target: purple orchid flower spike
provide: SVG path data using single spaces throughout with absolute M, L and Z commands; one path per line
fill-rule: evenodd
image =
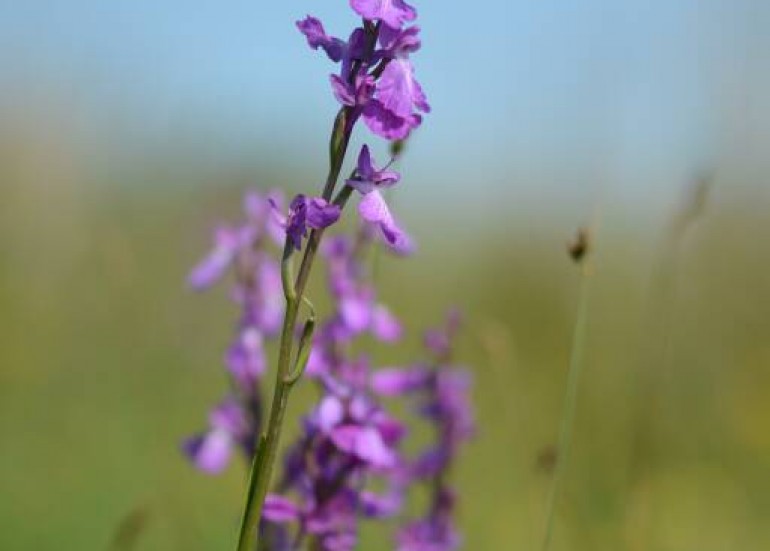
M 378 167 L 368 146 L 361 147 L 354 173 L 340 191 L 340 174 L 359 121 L 381 139 L 402 140 L 420 125 L 430 106 L 409 57 L 421 47 L 420 27 L 412 24 L 418 13 L 406 0 L 348 0 L 353 11 L 364 19 L 343 39 L 328 34 L 321 21 L 309 15 L 295 24 L 312 50 L 321 50 L 337 66 L 330 78 L 333 95 L 340 104 L 330 139 L 329 164 L 322 197 L 299 194 L 287 204 L 282 197 L 251 192 L 244 199 L 245 220 L 216 233 L 213 249 L 188 278 L 191 287 L 203 290 L 231 271 L 233 281 L 230 296 L 240 310 L 232 342 L 224 357 L 233 394 L 211 412 L 207 429 L 184 444 L 185 451 L 194 464 L 209 474 L 224 470 L 238 450 L 251 465 L 250 480 L 238 542 L 238 551 L 267 548 L 283 551 L 311 548 L 321 551 L 354 551 L 363 521 L 398 517 L 414 486 L 426 486 L 431 497 L 425 514 L 402 524 L 395 543 L 398 551 L 454 551 L 460 543 L 453 526 L 454 496 L 447 476 L 459 445 L 469 439 L 475 429 L 468 399 L 470 380 L 462 370 L 451 365 L 454 323 L 425 337 L 432 360 L 403 367 L 373 370 L 367 351 L 359 350 L 357 339 L 368 335 L 382 343 L 394 343 L 405 333 L 398 317 L 381 300 L 366 253 L 380 239 L 396 253 L 407 254 L 415 247 L 385 202 L 383 191 L 399 183 L 400 175 L 389 165 Z M 290 393 L 303 376 L 317 385 L 321 398 L 311 406 L 285 456 L 280 479 L 272 482 Z M 434 425 L 436 440 L 418 455 L 407 454 L 402 445 L 408 426 L 388 411 L 388 401 L 405 398 L 414 403 L 408 410 Z M 327 318 L 317 318 L 308 289 L 314 261 L 326 260 L 331 311 Z M 358 209 L 361 221 L 355 236 L 338 236 L 324 241 L 324 229 L 337 222 L 354 188 L 360 195 Z M 279 339 L 271 405 L 267 409 L 262 382 L 269 368 L 271 339 Z M 292 270 L 307 238 L 298 273 Z
M 283 226 L 295 249 L 300 250 L 302 246 L 302 240 L 308 235 L 308 228 L 315 229 L 323 229 L 335 223 L 339 218 L 341 210 L 339 206 L 328 203 L 325 199 L 318 197 L 309 198 L 302 194 L 298 194 L 290 203 L 288 216 L 283 216 L 273 202 L 274 214 L 279 223 Z
M 353 10 L 365 19 L 376 21 L 382 21 L 385 25 L 394 29 L 399 29 L 407 22 L 413 21 L 417 16 L 417 11 L 403 0 L 350 0 L 350 4 Z
M 296 24 L 305 36 L 310 47 L 314 49 L 322 48 L 333 62 L 342 62 L 339 75 L 331 75 L 331 82 L 334 95 L 341 104 L 352 109 L 350 120 L 355 121 L 362 115 L 365 123 L 373 133 L 389 140 L 403 140 L 422 123 L 422 116 L 414 110 L 426 113 L 431 110 L 424 93 L 414 76 L 414 70 L 407 56 L 420 49 L 419 26 L 404 28 L 404 24 L 416 19 L 416 10 L 402 0 L 351 0 L 351 7 L 367 21 L 380 21 L 378 41 L 380 49 L 367 48 L 366 31 L 362 26 L 354 29 L 347 42 L 328 35 L 320 21 L 310 15 Z M 368 69 L 380 62 L 381 68 L 370 73 Z

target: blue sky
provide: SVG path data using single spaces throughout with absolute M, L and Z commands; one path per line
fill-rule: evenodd
M 576 185 L 607 174 L 638 188 L 633 176 L 681 179 L 712 161 L 722 145 L 725 122 L 744 99 L 738 91 L 757 80 L 767 67 L 769 3 L 758 0 L 521 0 L 457 1 L 417 0 L 425 46 L 414 61 L 434 109 L 414 141 L 421 158 L 415 161 L 415 175 L 436 182 L 504 185 L 507 180 L 538 179 L 545 186 Z M 319 162 L 335 105 L 326 80 L 333 67 L 320 55 L 307 49 L 292 22 L 310 12 L 322 18 L 330 32 L 344 36 L 356 21 L 345 1 L 175 0 L 4 0 L 0 5 L 0 64 L 7 94 L 25 97 L 37 94 L 60 95 L 93 124 L 122 129 L 135 138 L 121 143 L 121 130 L 115 130 L 117 145 L 199 140 L 222 152 L 252 145 L 251 139 L 266 139 L 283 155 L 309 149 L 308 163 Z

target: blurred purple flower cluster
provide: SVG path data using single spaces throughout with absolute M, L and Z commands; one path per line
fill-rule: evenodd
M 460 445 L 473 434 L 468 372 L 449 364 L 452 342 L 460 320 L 452 313 L 446 329 L 428 332 L 425 342 L 432 359 L 407 368 L 373 368 L 367 356 L 354 354 L 356 340 L 366 334 L 387 345 L 399 341 L 404 333 L 400 322 L 378 299 L 365 263 L 367 249 L 373 245 L 371 228 L 363 224 L 354 240 L 340 235 L 327 241 L 322 253 L 326 261 L 329 291 L 334 300 L 335 309 L 317 332 L 306 373 L 318 387 L 321 401 L 304 417 L 301 434 L 286 455 L 280 493 L 270 494 L 266 500 L 263 519 L 282 527 L 295 526 L 294 548 L 307 538 L 312 538 L 317 550 L 344 551 L 355 549 L 359 524 L 362 520 L 389 518 L 399 515 L 410 491 L 424 485 L 429 489 L 431 506 L 424 519 L 408 522 L 399 530 L 396 543 L 398 551 L 450 551 L 460 544 L 453 523 L 454 495 L 447 483 L 449 469 Z M 382 399 L 403 399 L 414 405 L 413 411 L 435 427 L 435 442 L 414 459 L 404 455 L 401 444 L 409 432 L 407 423 L 391 414 Z
M 432 357 L 429 365 L 419 365 L 405 369 L 381 370 L 374 375 L 372 385 L 375 391 L 383 395 L 402 396 L 411 396 L 417 407 L 416 411 L 433 425 L 435 433 L 435 442 L 424 451 L 409 467 L 409 483 L 414 484 L 424 484 L 430 491 L 429 507 L 424 517 L 405 523 L 398 535 L 397 551 L 449 551 L 459 548 L 460 539 L 453 522 L 456 499 L 454 491 L 447 481 L 451 467 L 461 445 L 473 436 L 475 429 L 469 393 L 471 381 L 469 371 L 452 364 L 452 343 L 459 326 L 459 316 L 455 311 L 449 314 L 445 329 L 428 331 L 425 336 L 425 345 Z
M 376 244 L 372 227 L 362 223 L 354 237 L 340 235 L 327 239 L 322 250 L 333 309 L 315 333 L 306 373 L 318 388 L 320 398 L 303 420 L 301 433 L 286 453 L 283 472 L 275 493 L 268 495 L 263 512 L 263 521 L 275 525 L 270 533 L 274 547 L 280 542 L 284 549 L 299 549 L 302 542 L 312 537 L 316 549 L 327 551 L 354 550 L 360 521 L 397 516 L 411 489 L 424 484 L 431 491 L 431 507 L 424 518 L 404 524 L 397 537 L 398 551 L 450 551 L 460 542 L 452 523 L 454 497 L 446 476 L 459 446 L 473 434 L 468 373 L 450 365 L 451 347 L 459 322 L 457 315 L 451 315 L 445 329 L 427 332 L 424 343 L 432 358 L 407 368 L 372 368 L 369 357 L 354 353 L 356 341 L 367 335 L 388 346 L 400 341 L 405 332 L 399 320 L 379 299 L 365 259 Z M 232 392 L 210 413 L 209 430 L 186 441 L 185 450 L 198 469 L 216 474 L 225 468 L 235 446 L 240 446 L 250 461 L 263 412 L 259 386 L 266 366 L 264 342 L 276 335 L 282 317 L 280 279 L 270 242 L 287 229 L 269 211 L 269 205 L 280 205 L 280 197 L 274 192 L 266 198 L 251 193 L 247 198 L 247 219 L 241 227 L 227 232 L 247 237 L 226 240 L 226 255 L 220 241 L 223 230 L 217 230 L 215 248 L 193 271 L 189 280 L 194 289 L 206 289 L 230 269 L 236 277 L 232 297 L 243 309 L 234 342 L 224 358 L 232 383 Z M 407 424 L 390 413 L 382 399 L 404 399 L 413 404 L 415 413 L 435 426 L 436 442 L 416 458 L 407 458 L 400 447 L 408 432 Z
M 283 200 L 278 192 L 274 192 L 267 198 L 255 192 L 246 194 L 244 202 L 245 219 L 236 227 L 219 227 L 215 232 L 213 249 L 193 270 L 188 277 L 188 286 L 197 291 L 203 291 L 214 285 L 228 272 L 233 272 L 235 281 L 229 296 L 241 310 L 234 337 L 224 359 L 231 383 L 231 391 L 210 414 L 208 430 L 187 440 L 184 445 L 187 452 L 201 470 L 213 474 L 221 472 L 229 462 L 234 448 L 240 446 L 248 457 L 252 454 L 262 418 L 261 378 L 267 368 L 265 341 L 277 337 L 283 320 L 284 310 L 279 263 L 270 252 L 271 243 L 283 244 L 284 230 L 270 214 L 270 204 L 281 204 Z

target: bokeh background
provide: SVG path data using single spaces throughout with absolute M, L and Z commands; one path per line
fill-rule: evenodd
M 770 191 L 770 4 L 763 0 L 491 0 L 484 2 L 419 2 L 425 44 L 415 63 L 434 110 L 408 145 L 394 207 L 421 244 L 412 260 L 382 259 L 379 275 L 386 300 L 407 320 L 411 335 L 400 349 L 376 351 L 382 362 L 399 361 L 418 351 L 421 328 L 437 323 L 450 303 L 465 309 L 467 322 L 459 354 L 475 372 L 479 433 L 456 472 L 467 550 L 537 549 L 540 543 L 581 277 L 565 254 L 565 243 L 580 224 L 598 227 L 591 271 L 585 368 L 580 384 L 574 441 L 556 519 L 554 550 L 713 551 L 770 549 Z M 184 288 L 185 273 L 205 250 L 215 223 L 237 215 L 245 188 L 279 186 L 291 192 L 316 188 L 325 170 L 326 141 L 336 105 L 328 89 L 328 61 L 308 49 L 291 23 L 309 12 L 321 16 L 331 32 L 344 35 L 355 21 L 343 2 L 0 0 L 0 548 L 9 550 L 88 549 L 227 549 L 233 546 L 244 481 L 240 465 L 217 479 L 196 474 L 181 458 L 177 443 L 204 423 L 205 410 L 226 388 L 220 364 L 235 315 L 223 291 L 195 297 Z M 391 548 L 372 532 L 363 549 Z M 292 409 L 295 420 L 310 398 L 300 393 Z M 382 158 L 385 145 L 367 137 Z

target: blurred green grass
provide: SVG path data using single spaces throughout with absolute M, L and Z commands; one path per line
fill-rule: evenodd
M 242 499 L 243 469 L 233 468 L 219 479 L 194 473 L 178 453 L 178 440 L 202 425 L 206 409 L 226 388 L 219 362 L 235 316 L 222 291 L 193 297 L 182 288 L 185 272 L 205 249 L 212 223 L 238 212 L 240 185 L 204 186 L 29 187 L 7 168 L 0 212 L 0 443 L 0 549 L 108 549 L 120 531 L 140 527 L 133 549 L 231 549 Z M 770 548 L 770 262 L 768 202 L 726 193 L 722 184 L 705 211 L 675 244 L 666 230 L 628 228 L 620 211 L 607 210 L 600 237 L 592 286 L 585 375 L 581 383 L 573 451 L 558 509 L 553 550 L 760 550 Z M 455 473 L 462 497 L 461 522 L 467 549 L 500 550 L 538 548 L 541 536 L 552 449 L 561 409 L 579 277 L 563 251 L 572 220 L 496 219 L 472 234 L 464 234 L 448 213 L 432 212 L 414 228 L 422 245 L 420 255 L 408 262 L 387 258 L 379 267 L 384 297 L 408 323 L 411 335 L 403 349 L 376 351 L 382 364 L 402 361 L 418 350 L 420 329 L 437 322 L 449 304 L 462 305 L 469 321 L 458 354 L 475 371 L 479 434 Z M 363 550 L 390 549 L 374 531 L 367 528 Z M 310 394 L 300 393 L 292 405 L 293 419 L 307 406 Z

